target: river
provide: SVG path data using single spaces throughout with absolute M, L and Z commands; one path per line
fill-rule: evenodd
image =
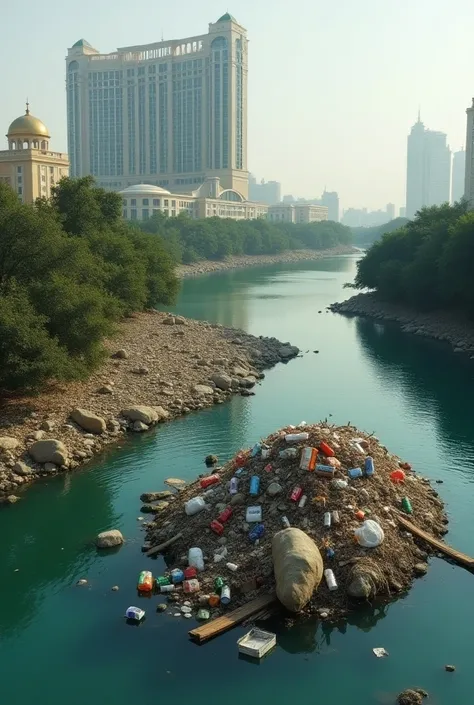
M 473 556 L 472 505 L 474 490 L 474 433 L 471 410 L 474 387 L 473 365 L 437 342 L 403 334 L 394 326 L 326 313 L 325 306 L 348 295 L 342 285 L 354 277 L 356 256 L 344 256 L 325 260 L 239 270 L 185 281 L 176 309 L 183 315 L 244 328 L 255 334 L 272 335 L 299 346 L 305 355 L 269 372 L 253 398 L 235 397 L 231 402 L 163 426 L 145 436 L 134 437 L 79 472 L 49 479 L 29 489 L 20 503 L 0 511 L 0 667 L 4 702 L 16 705 L 85 705 L 130 705 L 135 702 L 188 702 L 199 705 L 220 700 L 228 705 L 268 703 L 280 705 L 298 701 L 360 705 L 393 705 L 396 693 L 411 685 L 426 688 L 434 705 L 463 705 L 471 700 L 470 657 L 474 616 L 474 576 L 435 557 L 425 578 L 418 580 L 408 594 L 381 609 L 368 608 L 345 624 L 329 627 L 312 620 L 290 630 L 277 621 L 271 624 L 278 636 L 277 650 L 258 666 L 238 658 L 236 640 L 244 631 L 238 628 L 200 648 L 188 641 L 186 634 L 193 622 L 154 612 L 155 600 L 139 602 L 147 609 L 147 619 L 139 628 L 126 626 L 122 616 L 127 606 L 137 602 L 135 587 L 138 572 L 151 566 L 139 551 L 144 535 L 138 518 L 141 492 L 161 489 L 164 477 L 192 478 L 203 471 L 203 457 L 214 452 L 223 461 L 281 425 L 330 417 L 336 424 L 350 422 L 375 434 L 426 476 L 445 481 L 437 487 L 446 501 L 450 522 L 448 542 Z M 98 555 L 92 543 L 97 532 L 120 527 L 128 541 L 116 554 Z M 376 659 L 371 648 L 383 645 L 391 655 L 385 659 Z M 455 674 L 443 671 L 446 663 L 456 664 Z M 75 587 L 79 578 L 87 578 L 88 586 Z

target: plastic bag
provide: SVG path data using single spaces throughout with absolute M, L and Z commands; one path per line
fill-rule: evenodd
M 382 528 L 375 520 L 367 520 L 363 522 L 361 526 L 354 531 L 355 537 L 360 545 L 367 548 L 374 548 L 380 545 L 384 539 L 384 533 Z
M 198 547 L 191 547 L 188 552 L 188 566 L 193 567 L 198 571 L 204 571 L 204 561 L 203 554 L 202 550 Z

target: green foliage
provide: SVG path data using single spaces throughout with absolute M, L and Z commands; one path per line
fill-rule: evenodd
M 163 238 L 130 227 L 122 220 L 120 196 L 95 187 L 92 178 L 64 179 L 55 187 L 50 201 L 40 200 L 34 205 L 22 205 L 8 186 L 0 185 L 0 390 L 38 389 L 51 379 L 70 379 L 86 377 L 104 356 L 103 338 L 113 334 L 116 322 L 126 313 L 163 303 L 172 303 L 178 289 L 173 257 Z M 175 248 L 177 238 L 171 234 L 170 241 Z
M 231 255 L 241 255 L 276 254 L 284 251 L 308 248 L 318 250 L 327 249 L 343 244 L 349 244 L 353 241 L 350 229 L 335 222 L 317 222 L 309 224 L 275 223 L 260 219 L 238 221 L 214 217 L 201 220 L 193 220 L 184 214 L 169 218 L 158 212 L 148 220 L 142 222 L 138 225 L 144 232 L 161 236 L 167 250 L 176 262 L 190 264 L 201 259 L 222 260 Z
M 400 229 L 385 235 L 370 248 L 365 256 L 358 264 L 355 286 L 360 289 L 366 288 L 375 289 L 383 299 L 412 306 L 423 310 L 452 307 L 474 318 L 474 212 L 467 212 L 467 202 L 462 201 L 451 206 L 447 204 L 422 209 L 413 220 Z
M 355 227 L 351 228 L 354 238 L 354 243 L 358 246 L 364 248 L 368 247 L 381 238 L 385 234 L 401 228 L 409 222 L 407 218 L 400 217 L 392 220 L 387 223 L 381 225 L 369 227 Z

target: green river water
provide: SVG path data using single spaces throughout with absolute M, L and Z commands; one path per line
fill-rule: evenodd
M 446 502 L 450 519 L 449 543 L 474 556 L 474 534 L 471 529 L 474 488 L 473 364 L 441 344 L 400 333 L 398 327 L 324 312 L 327 305 L 348 295 L 342 285 L 354 277 L 356 257 L 346 256 L 313 262 L 239 270 L 185 281 L 176 310 L 184 315 L 235 326 L 297 344 L 306 355 L 269 372 L 253 398 L 235 398 L 228 404 L 170 423 L 147 435 L 132 438 L 79 472 L 50 479 L 29 489 L 20 503 L 0 511 L 0 665 L 2 702 L 11 705 L 81 705 L 188 702 L 199 705 L 211 702 L 284 705 L 292 701 L 355 705 L 391 705 L 399 691 L 412 685 L 426 688 L 434 705 L 467 705 L 472 699 L 471 661 L 474 614 L 474 576 L 437 558 L 431 560 L 428 576 L 416 582 L 411 592 L 384 608 L 367 609 L 334 628 L 312 620 L 288 630 L 277 621 L 270 625 L 278 638 L 277 650 L 258 666 L 238 658 L 236 640 L 244 631 L 238 628 L 200 648 L 187 640 L 187 631 L 194 622 L 155 613 L 156 598 L 141 601 L 148 618 L 139 628 L 127 626 L 122 616 L 126 607 L 137 602 L 135 586 L 138 572 L 151 566 L 139 550 L 144 536 L 138 520 L 141 492 L 161 489 L 164 477 L 193 478 L 203 470 L 203 456 L 212 452 L 224 460 L 283 424 L 315 421 L 330 414 L 335 423 L 351 423 L 374 433 L 393 451 L 410 461 L 416 470 L 445 483 L 437 486 Z M 98 532 L 112 527 L 121 528 L 128 541 L 116 554 L 99 555 L 91 543 Z M 376 645 L 385 647 L 391 656 L 378 660 L 371 652 Z M 456 664 L 454 674 L 444 672 L 445 663 Z M 87 587 L 74 586 L 82 576 L 90 581 Z

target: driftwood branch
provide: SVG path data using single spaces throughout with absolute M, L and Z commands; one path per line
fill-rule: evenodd
M 146 557 L 151 557 L 161 552 L 173 544 L 177 541 L 182 538 L 182 533 L 178 533 L 178 534 L 164 542 L 156 546 L 151 548 L 150 550 L 146 552 Z

